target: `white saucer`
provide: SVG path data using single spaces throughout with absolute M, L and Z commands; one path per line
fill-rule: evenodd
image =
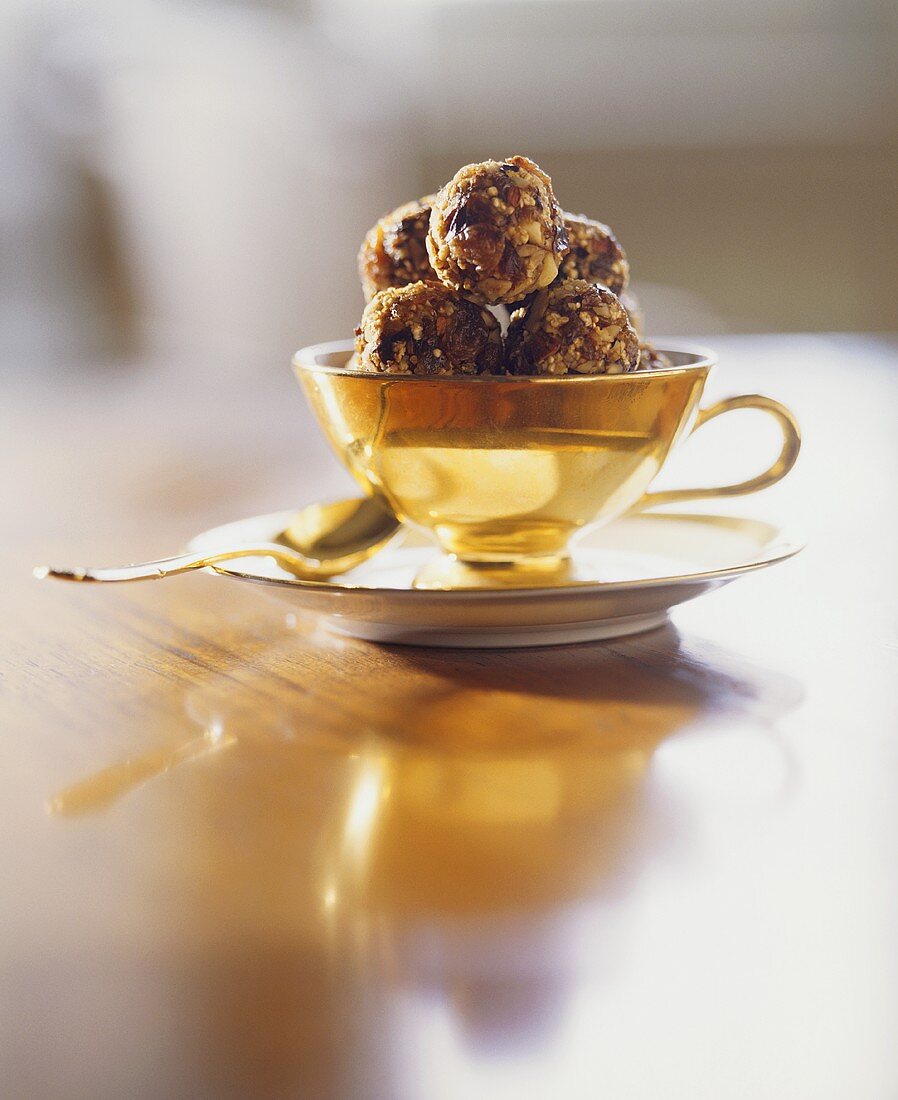
M 326 581 L 300 581 L 267 558 L 252 558 L 208 569 L 216 574 L 268 586 L 271 594 L 296 607 L 323 615 L 331 631 L 376 642 L 444 647 L 486 648 L 549 645 L 606 639 L 644 631 L 665 624 L 669 609 L 750 572 L 789 558 L 801 549 L 801 544 L 771 524 L 755 519 L 701 514 L 646 513 L 626 517 L 604 528 L 583 533 L 573 550 L 579 576 L 602 578 L 554 588 L 437 591 L 413 589 L 413 578 L 440 553 L 425 537 L 409 530 L 377 556 L 343 576 Z M 239 521 L 202 533 L 191 541 L 190 551 L 268 538 L 285 527 L 292 513 L 284 512 Z

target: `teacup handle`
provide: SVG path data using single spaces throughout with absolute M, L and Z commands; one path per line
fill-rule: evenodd
M 690 435 L 711 420 L 733 410 L 754 409 L 766 412 L 775 418 L 782 432 L 783 440 L 781 451 L 774 463 L 765 471 L 750 479 L 733 484 L 714 487 L 676 489 L 646 493 L 633 507 L 632 511 L 640 511 L 657 505 L 703 498 L 736 496 L 755 492 L 773 485 L 782 479 L 793 467 L 797 459 L 801 444 L 800 430 L 796 419 L 787 407 L 772 398 L 757 394 L 748 394 L 726 398 L 705 409 L 700 409 Z

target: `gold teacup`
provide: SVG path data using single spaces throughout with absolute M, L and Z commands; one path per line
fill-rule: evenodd
M 294 356 L 294 367 L 316 417 L 335 452 L 367 493 L 382 494 L 402 521 L 431 533 L 449 557 L 418 582 L 429 587 L 556 583 L 565 578 L 568 540 L 585 525 L 608 523 L 624 513 L 667 502 L 750 493 L 778 482 L 794 465 L 800 446 L 799 428 L 789 410 L 771 398 L 753 394 L 728 398 L 703 410 L 698 405 L 715 356 L 700 349 L 665 347 L 673 368 L 616 375 L 548 377 L 493 376 L 433 378 L 374 374 L 347 369 L 352 344 L 337 342 L 304 348 Z M 718 487 L 646 492 L 676 443 L 686 434 L 726 411 L 757 408 L 774 416 L 783 432 L 782 452 L 770 468 L 748 481 Z

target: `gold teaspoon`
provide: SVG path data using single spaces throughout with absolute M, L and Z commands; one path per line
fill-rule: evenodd
M 120 567 L 89 569 L 57 569 L 41 566 L 34 569 L 34 577 L 89 582 L 124 582 L 151 579 L 160 579 L 243 557 L 271 557 L 284 569 L 300 579 L 319 579 L 342 574 L 365 561 L 385 546 L 399 530 L 400 522 L 382 501 L 376 498 L 364 498 L 312 504 L 296 513 L 287 527 L 268 541 L 235 545 L 219 549 L 193 552 L 153 561 Z

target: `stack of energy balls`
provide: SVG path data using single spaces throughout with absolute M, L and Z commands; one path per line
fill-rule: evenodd
M 465 166 L 436 194 L 403 205 L 380 220 L 368 233 L 359 252 L 359 270 L 367 304 L 356 334 L 355 369 L 378 373 L 429 376 L 496 374 L 555 376 L 613 374 L 671 366 L 666 358 L 640 339 L 634 301 L 624 302 L 629 275 L 628 259 L 612 231 L 602 223 L 561 211 L 548 176 L 528 157 L 513 156 L 502 162 L 492 160 Z

